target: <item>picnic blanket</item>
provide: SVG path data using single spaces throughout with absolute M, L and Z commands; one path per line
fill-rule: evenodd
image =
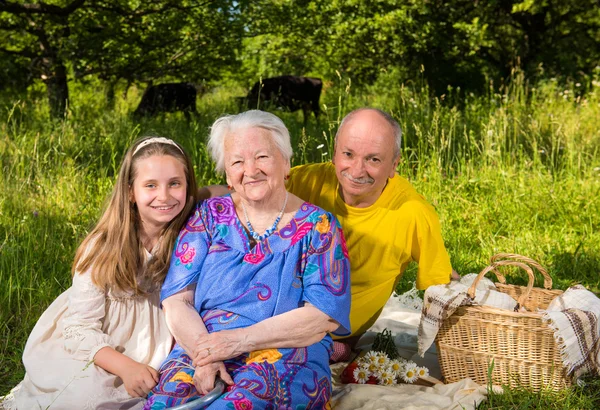
M 357 384 L 341 384 L 339 375 L 348 363 L 338 363 L 331 366 L 332 371 L 333 393 L 331 403 L 334 410 L 350 410 L 425 409 L 474 409 L 485 399 L 487 392 L 485 387 L 477 384 L 469 379 L 446 385 L 440 384 L 432 387 L 404 384 L 388 386 Z M 421 357 L 417 353 L 417 334 L 421 313 L 418 307 L 423 302 L 417 297 L 408 302 L 394 295 L 388 300 L 379 318 L 369 330 L 358 342 L 358 347 L 368 349 L 372 343 L 376 334 L 387 328 L 394 334 L 395 343 L 401 356 L 429 369 L 431 377 L 442 378 L 434 346 Z
M 389 386 L 358 384 L 348 384 L 334 391 L 331 402 L 333 409 L 375 410 L 418 409 L 426 410 L 435 409 L 475 409 L 480 402 L 484 399 L 486 392 L 485 388 L 468 379 L 446 385 L 441 384 L 433 387 L 416 386 L 405 384 Z
M 587 373 L 600 374 L 600 330 L 598 326 L 598 319 L 600 315 L 600 299 L 581 285 L 576 285 L 568 289 L 561 295 L 555 298 L 549 305 L 543 317 L 550 327 L 554 329 L 554 336 L 561 353 L 562 360 L 569 374 L 573 373 L 576 379 Z

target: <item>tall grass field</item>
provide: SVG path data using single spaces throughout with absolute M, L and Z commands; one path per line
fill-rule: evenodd
M 337 78 L 325 90 L 321 100 L 323 112 L 318 122 L 312 117 L 305 127 L 301 113 L 278 112 L 290 130 L 295 151 L 294 164 L 331 160 L 334 137 L 341 118 L 354 107 L 374 106 L 392 113 L 404 129 L 402 159 L 398 169 L 435 207 L 442 222 L 443 236 L 455 270 L 462 274 L 481 271 L 495 252 L 512 252 L 530 256 L 547 267 L 557 289 L 565 289 L 577 282 L 600 294 L 600 83 L 596 79 L 587 84 L 560 85 L 551 79 L 531 84 L 517 72 L 508 84 L 501 87 L 490 86 L 487 94 L 475 96 L 451 88 L 445 96 L 433 98 L 425 86 L 400 85 L 384 77 L 367 89 L 355 91 L 348 80 Z M 50 120 L 44 94 L 34 88 L 25 101 L 0 101 L 0 396 L 6 394 L 25 375 L 21 357 L 29 332 L 48 305 L 71 284 L 70 267 L 77 246 L 97 220 L 114 183 L 121 158 L 132 140 L 142 135 L 161 135 L 177 140 L 191 153 L 200 184 L 220 183 L 204 146 L 209 126 L 221 114 L 238 112 L 234 97 L 244 92 L 234 88 L 215 88 L 197 100 L 199 115 L 189 122 L 178 112 L 139 122 L 130 117 L 142 92 L 132 89 L 112 107 L 107 106 L 102 86 L 72 84 L 68 115 L 63 121 Z M 480 409 L 516 408 L 600 409 L 600 381 L 588 377 L 586 384 L 557 393 L 507 390 L 503 395 L 491 394 Z M 410 267 L 397 287 L 399 292 L 410 289 L 415 276 L 415 266 Z M 526 284 L 526 277 L 516 271 L 507 277 L 510 283 Z

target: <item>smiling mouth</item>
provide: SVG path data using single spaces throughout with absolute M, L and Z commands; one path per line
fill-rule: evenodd
M 169 206 L 152 206 L 153 209 L 161 211 L 167 211 L 172 210 L 175 206 L 176 205 L 173 205 Z

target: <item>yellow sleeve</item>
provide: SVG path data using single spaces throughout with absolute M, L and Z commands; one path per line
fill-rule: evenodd
M 286 184 L 286 189 L 291 193 L 299 197 L 303 200 L 316 205 L 330 212 L 333 212 L 333 202 L 335 190 L 337 186 L 337 180 L 335 175 L 335 171 L 331 163 L 321 163 L 319 164 L 310 164 L 297 166 L 291 169 L 290 173 L 290 177 Z
M 311 187 L 314 188 L 315 181 L 308 165 L 301 165 L 292 168 L 290 171 L 289 178 L 286 184 L 286 189 L 291 193 L 301 198 L 306 201 L 309 201 Z
M 423 290 L 430 286 L 440 284 L 445 284 L 449 282 L 452 269 L 449 256 L 443 242 L 439 220 L 435 211 L 431 205 L 424 203 L 419 203 L 414 205 L 414 215 L 415 221 L 412 244 L 411 255 L 413 259 L 418 263 L 418 271 L 416 285 L 418 289 Z

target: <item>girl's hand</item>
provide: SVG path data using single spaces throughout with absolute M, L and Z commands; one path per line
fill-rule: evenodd
M 223 381 L 230 385 L 234 384 L 234 382 L 228 373 L 223 362 L 215 362 L 204 366 L 197 366 L 195 369 L 195 373 L 193 378 L 196 388 L 200 394 L 205 395 L 214 389 L 217 373 Z
M 126 367 L 120 376 L 122 378 L 126 391 L 133 397 L 146 397 L 149 392 L 156 386 L 159 380 L 159 373 L 152 367 L 137 362 L 134 364 Z

